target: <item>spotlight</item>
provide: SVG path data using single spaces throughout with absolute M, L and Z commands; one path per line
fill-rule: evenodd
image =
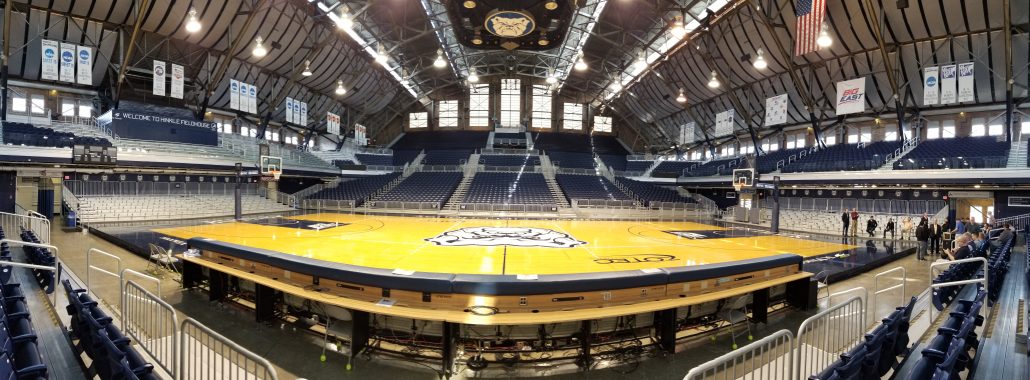
M 713 70 L 711 73 L 711 77 L 709 82 L 708 83 L 708 87 L 711 88 L 717 88 L 721 86 L 721 84 L 719 80 L 718 79 L 716 71 Z
M 539 38 L 538 43 L 541 46 L 545 46 L 549 45 L 550 42 L 546 35 L 543 33 L 541 33 Z
M 581 51 L 578 55 L 577 61 L 574 65 L 574 69 L 578 71 L 584 71 L 588 69 L 588 65 L 587 64 L 583 58 L 583 54 Z
M 685 103 L 687 100 L 683 89 L 680 89 L 679 92 L 678 97 L 677 95 L 676 101 L 680 103 Z
M 309 76 L 313 75 L 312 74 L 310 67 L 310 62 L 311 61 L 307 60 L 305 62 L 305 68 L 303 72 L 301 74 L 306 77 Z
M 433 63 L 433 66 L 437 68 L 442 68 L 447 66 L 447 62 L 444 57 L 442 50 L 438 50 L 437 52 L 437 56 Z
M 472 9 L 476 7 L 477 5 L 477 3 L 475 1 L 471 0 L 467 0 L 463 2 L 463 6 L 468 9 Z
M 471 41 L 474 45 L 481 45 L 483 42 L 480 31 L 476 30 L 478 31 L 475 31 L 474 35 Z
M 342 80 L 340 80 L 339 79 L 337 88 L 335 90 L 335 94 L 340 95 L 344 95 L 346 92 L 346 90 L 343 85 Z
M 753 67 L 760 70 L 763 70 L 768 67 L 768 64 L 764 57 L 763 53 L 761 49 L 757 49 L 757 56 L 754 62 L 753 63 Z
M 816 41 L 818 46 L 825 48 L 832 45 L 833 41 L 828 32 L 828 28 L 827 28 L 826 24 L 823 24 L 820 32 L 818 37 Z
M 202 27 L 197 17 L 197 13 L 194 8 L 190 8 L 188 15 L 187 21 L 185 25 L 185 30 L 190 33 L 195 33 L 200 31 Z
M 638 59 L 635 61 L 634 65 L 637 70 L 642 70 L 646 68 L 647 66 L 647 62 L 645 56 L 643 52 L 642 52 L 638 55 Z
M 385 48 L 380 44 L 376 53 L 374 60 L 378 63 L 384 66 L 386 66 L 388 62 L 388 57 L 386 54 Z
M 553 10 L 557 9 L 558 5 L 558 4 L 556 1 L 552 0 L 548 1 L 547 1 L 544 6 L 546 10 Z
M 616 93 L 621 91 L 624 89 L 623 88 L 622 84 L 618 81 L 615 81 L 610 87 L 611 91 Z
M 556 76 L 554 71 L 550 70 L 548 75 L 544 81 L 548 84 L 554 84 L 558 82 L 558 78 Z
M 670 32 L 677 40 L 681 39 L 686 36 L 687 32 L 684 25 L 682 16 L 677 16 L 674 21 Z
M 475 71 L 474 69 L 469 71 L 468 81 L 471 83 L 475 83 L 479 82 L 479 76 Z
M 341 8 L 337 23 L 338 28 L 348 30 L 353 28 L 354 23 L 352 18 L 349 12 L 348 7 L 345 6 Z
M 263 45 L 263 39 L 258 35 L 255 39 L 255 44 L 252 50 L 252 54 L 256 57 L 260 58 L 267 55 L 268 51 Z

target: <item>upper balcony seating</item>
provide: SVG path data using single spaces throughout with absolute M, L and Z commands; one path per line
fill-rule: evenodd
M 342 169 L 347 168 L 347 167 L 356 165 L 355 161 L 349 160 L 333 160 L 332 163 L 335 166 Z
M 626 160 L 626 171 L 631 172 L 644 172 L 651 167 L 654 163 L 654 161 L 646 161 L 630 160 Z
M 525 133 L 499 133 L 495 132 L 494 134 L 494 138 L 497 139 L 526 139 L 526 137 Z
M 395 157 L 388 155 L 372 154 L 356 153 L 355 156 L 362 164 L 367 166 L 371 165 L 382 166 L 390 166 L 394 165 Z
M 378 198 L 377 202 L 385 201 L 414 202 L 427 202 L 436 203 L 437 208 L 441 207 L 449 198 L 464 176 L 459 172 L 415 172 L 382 196 Z
M 623 185 L 639 200 L 650 206 L 654 202 L 667 202 L 690 203 L 697 203 L 694 199 L 683 196 L 675 190 L 664 187 L 654 185 L 650 183 L 631 180 L 631 179 L 618 177 L 617 180 Z
M 725 159 L 721 159 L 713 160 L 698 166 L 688 172 L 682 173 L 686 176 L 691 177 L 722 175 L 731 175 L 733 170 L 740 165 L 740 158 L 727 158 Z
M 894 163 L 894 169 L 941 169 L 996 168 L 1006 167 L 1010 144 L 1004 141 L 1000 141 L 995 137 L 971 137 L 925 140 L 921 142 L 907 154 Z
M 627 163 L 626 156 L 622 155 L 610 154 L 598 154 L 599 157 L 609 169 L 616 171 L 627 171 Z
M 579 152 L 553 151 L 548 151 L 547 153 L 553 165 L 564 168 L 575 168 L 592 169 L 597 165 L 591 153 Z
M 633 200 L 624 193 L 606 178 L 601 176 L 558 174 L 555 177 L 556 181 L 561 188 L 566 197 L 570 202 L 575 199 L 627 200 Z
M 399 166 L 403 166 L 410 163 L 419 155 L 421 151 L 417 150 L 395 150 L 392 159 L 392 165 Z
M 390 173 L 388 174 L 364 177 L 349 181 L 341 182 L 338 186 L 321 190 L 311 195 L 308 199 L 343 200 L 351 200 L 355 201 L 355 206 L 360 205 L 370 196 L 377 191 L 385 186 L 398 177 L 401 173 Z
M 663 161 L 658 164 L 652 172 L 652 176 L 657 177 L 678 177 L 682 174 L 684 170 L 689 168 L 694 165 L 700 163 L 695 161 L 679 161 L 672 160 L 668 161 Z M 644 161 L 650 164 L 652 162 Z M 646 166 L 643 170 L 647 170 Z
M 785 173 L 808 172 L 843 171 L 873 170 L 883 165 L 887 155 L 891 154 L 901 147 L 902 142 L 892 141 L 881 141 L 872 143 L 860 144 L 839 144 L 818 151 L 790 164 L 784 166 L 781 171 Z
M 473 151 L 468 149 L 449 149 L 447 150 L 426 150 L 422 164 L 427 165 L 446 165 L 450 166 L 455 165 L 460 165 L 466 162 Z
M 554 205 L 555 201 L 542 174 L 536 173 L 507 173 L 484 172 L 476 174 L 462 203 L 518 204 L 541 204 Z
M 757 157 L 756 161 L 757 173 L 770 173 L 776 170 L 776 166 L 779 161 L 783 160 L 785 166 L 791 155 L 796 155 L 805 150 L 803 147 L 799 149 L 786 149 L 769 152 L 763 155 Z
M 534 167 L 540 165 L 540 159 L 538 155 L 509 155 L 505 154 L 495 155 L 484 155 L 479 156 L 479 164 L 487 166 L 514 167 Z
M 485 147 L 489 136 L 489 132 L 483 131 L 435 131 L 431 132 L 408 132 L 398 141 L 394 145 L 390 147 L 395 150 L 415 150 L 413 151 L 430 150 L 465 149 L 470 150 L 479 149 Z
M 533 133 L 534 143 L 534 149 L 549 151 L 557 151 L 625 155 L 629 154 L 615 137 L 609 136 L 592 135 L 572 133 Z
M 112 146 L 111 142 L 106 139 L 93 137 L 77 136 L 68 132 L 56 131 L 52 129 L 48 128 L 37 127 L 29 124 L 10 122 L 3 122 L 3 140 L 5 144 L 47 147 L 71 147 L 75 145 L 108 146 Z

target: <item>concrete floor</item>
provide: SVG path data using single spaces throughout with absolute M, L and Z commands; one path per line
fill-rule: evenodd
M 431 369 L 401 368 L 384 360 L 355 359 L 352 370 L 346 370 L 347 360 L 344 355 L 330 352 L 325 363 L 319 360 L 322 350 L 322 340 L 310 334 L 300 332 L 294 326 L 283 323 L 255 324 L 252 312 L 233 306 L 209 302 L 204 291 L 183 291 L 177 283 L 167 276 L 162 281 L 161 297 L 176 308 L 180 321 L 187 317 L 194 318 L 268 360 L 277 367 L 280 379 L 335 379 L 344 378 L 367 379 L 433 379 L 438 377 Z M 690 368 L 729 351 L 730 346 L 729 337 L 723 336 L 713 343 L 704 338 L 698 347 L 690 348 L 673 355 L 649 359 L 635 366 L 627 366 L 550 377 L 556 379 L 680 379 Z M 121 258 L 123 267 L 145 272 L 148 261 L 93 235 L 76 232 L 64 232 L 56 227 L 52 234 L 53 243 L 61 249 L 61 259 L 69 270 L 85 281 L 86 275 L 86 252 L 91 248 L 96 248 Z M 928 282 L 929 262 L 916 261 L 913 254 L 885 266 L 882 270 L 900 266 L 907 269 L 905 299 L 926 290 Z M 791 311 L 772 315 L 769 325 L 754 326 L 753 335 L 758 339 L 780 329 L 796 330 L 801 321 L 811 314 Z M 111 305 L 118 305 L 119 291 L 116 279 L 95 271 L 90 274 L 93 291 Z M 832 293 L 858 287 L 873 290 L 874 274 L 880 271 L 874 271 L 829 286 Z M 901 301 L 900 292 L 891 292 L 878 297 L 882 306 L 870 307 L 870 323 L 878 320 Z M 899 283 L 901 278 L 889 275 L 883 287 Z M 92 262 L 113 269 L 113 259 Z M 831 302 L 842 301 L 857 293 L 832 297 Z

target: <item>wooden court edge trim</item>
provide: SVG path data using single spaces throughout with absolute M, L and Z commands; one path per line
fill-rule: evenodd
M 374 302 L 357 300 L 310 290 L 213 262 L 196 257 L 180 256 L 185 261 L 297 296 L 335 306 L 383 315 L 413 319 L 476 325 L 515 325 L 566 322 L 599 319 L 657 311 L 695 305 L 750 293 L 759 290 L 811 277 L 812 273 L 802 272 L 757 283 L 691 297 L 674 298 L 643 302 L 634 304 L 560 311 L 547 311 L 536 313 L 514 313 L 483 316 L 460 311 L 427 309 L 402 306 L 381 307 Z

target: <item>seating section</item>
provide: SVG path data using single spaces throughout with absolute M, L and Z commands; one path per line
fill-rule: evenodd
M 177 219 L 209 218 L 231 216 L 235 214 L 235 203 L 232 195 L 138 195 L 136 196 L 114 196 L 80 197 L 79 220 L 84 223 L 97 222 L 111 222 Z M 258 195 L 243 195 L 242 200 L 242 214 L 255 214 L 293 211 L 293 208 Z
M 605 177 L 589 175 L 580 175 L 558 174 L 555 177 L 556 181 L 569 201 L 576 199 L 624 200 L 632 200 L 629 196 L 624 193 Z
M 37 247 L 32 247 L 26 246 L 24 249 L 29 263 L 44 266 L 55 266 L 56 260 L 54 255 L 49 249 Z M 45 290 L 49 295 L 54 289 L 54 280 L 55 272 L 39 269 L 32 269 L 34 276 L 41 288 Z M 22 241 L 39 244 L 41 242 L 33 231 L 25 229 L 21 232 L 20 237 Z
M 322 189 L 308 197 L 308 199 L 335 200 L 348 200 L 355 201 L 355 206 L 361 205 L 365 201 L 374 193 L 382 188 L 397 178 L 401 173 L 391 173 L 383 175 L 370 176 L 342 182 L 335 187 Z
M 995 137 L 965 137 L 961 138 L 935 139 L 923 141 L 899 160 L 894 163 L 894 169 L 937 169 L 1000 168 L 1006 166 L 1010 144 L 1004 141 L 1000 141 Z
M 894 152 L 901 147 L 901 142 L 882 141 L 866 144 L 838 144 L 807 155 L 803 158 L 785 166 L 781 171 L 785 173 L 806 172 L 842 171 L 872 170 L 881 167 L 886 161 L 886 156 Z
M 630 153 L 622 146 L 615 137 L 609 136 L 568 133 L 533 133 L 534 145 L 534 149 L 540 149 L 548 152 L 555 151 L 608 154 L 626 155 Z
M 434 132 L 408 132 L 404 134 L 405 135 L 390 147 L 395 150 L 412 150 L 416 151 L 436 149 L 436 150 L 463 149 L 471 150 L 478 149 L 485 147 L 489 138 L 489 132 L 483 131 L 455 131 L 441 132 L 438 131 Z
M 410 163 L 420 154 L 421 150 L 395 150 L 391 162 L 384 165 L 388 165 L 403 166 Z
M 647 206 L 651 206 L 657 202 L 693 203 L 697 203 L 694 199 L 682 196 L 675 190 L 645 182 L 636 181 L 626 178 L 617 178 L 616 180 L 628 189 L 637 200 L 644 202 Z
M 14 279 L 11 266 L 0 266 L 0 337 L 0 357 L 0 377 L 7 379 L 48 379 L 48 369 L 43 363 L 37 341 L 37 335 L 32 325 L 30 312 L 20 283 Z M 31 247 L 24 247 L 31 263 L 54 266 L 54 258 L 47 250 L 37 251 Z M 0 262 L 13 260 L 10 247 L 3 242 L 0 246 Z M 31 231 L 22 231 L 21 236 L 24 241 L 39 242 Z M 41 276 L 53 282 L 53 272 L 47 272 L 50 276 Z M 6 238 L 4 231 L 0 227 L 0 239 Z M 42 277 L 34 270 L 37 280 Z M 44 318 L 48 316 L 38 316 Z
M 490 166 L 513 167 L 534 167 L 540 165 L 540 159 L 538 155 L 510 155 L 502 154 L 488 155 L 484 154 L 479 156 L 479 164 Z
M 343 169 L 357 165 L 354 161 L 350 160 L 334 160 L 333 159 L 332 164 L 337 167 Z
M 556 166 L 564 168 L 571 168 L 592 169 L 596 166 L 592 153 L 556 151 L 548 151 L 547 154 L 552 163 Z
M 630 160 L 626 160 L 626 171 L 633 172 L 644 172 L 651 167 L 654 163 L 654 161 L 646 161 Z
M 657 165 L 652 172 L 652 176 L 657 177 L 679 177 L 685 169 L 688 169 L 692 166 L 699 163 L 695 161 L 679 161 L 671 160 L 669 161 L 663 161 Z M 643 170 L 647 170 L 646 166 Z M 649 164 L 652 162 L 646 162 Z
M 388 155 L 370 154 L 356 153 L 355 156 L 360 163 L 367 166 L 367 165 L 388 166 L 394 165 L 395 157 Z
M 625 171 L 629 169 L 627 169 L 628 161 L 626 160 L 626 156 L 621 155 L 609 154 L 599 154 L 598 156 L 607 167 L 612 170 L 619 171 Z M 635 162 L 642 162 L 640 161 L 632 161 Z M 646 168 L 642 170 L 639 171 L 646 170 Z
M 983 325 L 984 319 L 980 312 L 984 305 L 984 299 L 988 294 L 980 289 L 972 299 L 958 301 L 945 320 L 937 330 L 937 334 L 921 352 L 922 356 L 917 361 L 906 379 L 912 380 L 935 379 L 959 379 L 961 372 L 972 368 L 974 361 L 970 352 L 978 348 L 980 343 L 978 335 L 975 331 L 976 327 Z
M 69 302 L 65 311 L 71 316 L 70 333 L 73 340 L 78 342 L 75 349 L 86 354 L 92 362 L 90 366 L 101 379 L 160 379 L 153 371 L 154 365 L 150 363 L 132 346 L 131 341 L 112 321 L 111 317 L 104 312 L 86 290 L 73 287 L 69 280 L 63 280 L 62 284 Z
M 988 287 L 990 291 L 987 295 L 991 304 L 998 299 L 1005 276 L 1007 272 L 1012 248 L 1015 243 L 1014 238 L 1006 242 L 1000 242 L 998 248 L 993 248 L 988 244 L 978 248 L 972 247 L 970 257 L 987 257 L 988 265 L 987 269 Z M 982 278 L 985 272 L 980 262 L 970 262 L 953 265 L 936 277 L 933 282 L 934 284 L 947 283 Z M 932 294 L 932 303 L 938 310 L 942 310 L 952 303 L 964 287 L 960 285 L 935 288 Z
M 907 306 L 897 308 L 885 318 L 870 332 L 864 335 L 860 342 L 821 372 L 808 378 L 810 380 L 879 379 L 888 373 L 898 362 L 898 356 L 906 353 L 909 340 L 908 332 L 912 312 L 917 298 L 913 297 Z M 918 379 L 931 379 L 929 377 Z
M 468 149 L 451 149 L 447 150 L 426 150 L 422 164 L 427 165 L 460 165 L 467 161 L 473 151 Z
M 30 124 L 10 122 L 3 122 L 3 140 L 6 144 L 47 147 L 71 147 L 75 145 L 112 146 L 111 142 L 107 139 L 87 136 L 78 136 L 72 133 L 63 131 L 57 131 L 51 128 L 37 127 Z
M 797 155 L 806 149 L 784 149 L 771 152 L 767 152 L 763 155 L 757 157 L 756 162 L 756 168 L 759 173 L 770 173 L 776 170 L 777 163 L 782 160 L 786 165 L 790 156 Z
M 494 138 L 497 139 L 525 139 L 526 137 L 525 133 L 498 133 L 494 132 Z
M 550 191 L 543 175 L 538 173 L 505 173 L 483 172 L 477 174 L 473 179 L 463 201 L 465 203 L 516 204 L 555 204 L 555 200 Z
M 386 193 L 377 199 L 377 201 L 424 202 L 436 203 L 438 209 L 446 202 L 462 180 L 463 176 L 461 172 L 415 172 Z
M 696 167 L 683 174 L 690 177 L 721 175 L 732 175 L 733 169 L 741 165 L 743 159 L 738 157 L 736 158 L 732 158 L 713 160 Z

